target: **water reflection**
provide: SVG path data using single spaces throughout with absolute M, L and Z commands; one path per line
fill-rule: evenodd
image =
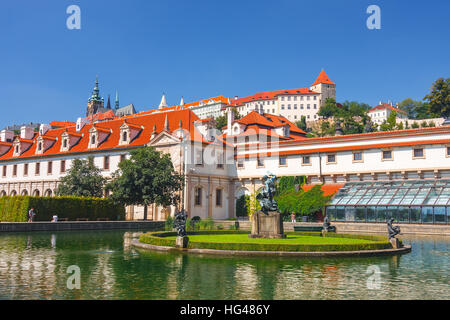
M 450 299 L 448 272 L 450 265 L 449 245 L 450 239 L 443 237 L 404 237 L 404 242 L 412 245 L 413 252 L 404 256 L 361 258 L 294 259 L 290 258 L 247 258 L 204 256 L 137 251 L 131 245 L 131 241 L 140 233 L 117 231 L 89 232 L 60 232 L 52 233 L 0 234 L 0 299 L 216 299 L 430 299 Z M 78 265 L 81 270 L 81 290 L 70 290 L 66 288 L 67 268 L 72 265 Z M 380 290 L 368 289 L 367 282 L 370 275 L 367 271 L 370 266 L 376 266 L 380 272 Z

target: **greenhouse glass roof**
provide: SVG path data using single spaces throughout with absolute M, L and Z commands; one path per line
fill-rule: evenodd
M 346 183 L 336 194 L 329 205 L 346 206 L 411 206 L 434 205 L 450 205 L 450 180 L 409 180 L 407 181 L 386 181 L 364 182 L 354 182 Z

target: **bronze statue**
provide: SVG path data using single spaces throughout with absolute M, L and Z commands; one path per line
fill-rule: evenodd
M 270 173 L 262 178 L 264 185 L 255 198 L 259 201 L 261 207 L 261 211 L 266 214 L 270 211 L 278 211 L 277 201 L 273 198 L 276 190 L 275 186 L 276 176 Z
M 323 229 L 324 231 L 329 232 L 330 230 L 331 224 L 330 224 L 328 216 L 325 216 L 323 224 Z
M 387 223 L 388 231 L 388 236 L 389 240 L 393 238 L 398 234 L 400 234 L 400 227 L 398 226 L 392 226 L 392 224 L 394 221 L 394 219 L 392 218 L 390 219 L 389 219 Z
M 173 226 L 177 231 L 178 238 L 179 237 L 185 237 L 186 235 L 186 214 L 184 210 L 181 210 L 175 214 L 175 218 L 174 221 Z

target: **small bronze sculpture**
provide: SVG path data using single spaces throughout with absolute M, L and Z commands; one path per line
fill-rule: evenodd
M 273 198 L 276 189 L 275 185 L 276 177 L 275 175 L 269 173 L 269 174 L 264 176 L 262 180 L 263 180 L 264 186 L 257 194 L 256 198 L 259 202 L 261 207 L 261 211 L 266 214 L 270 211 L 278 211 L 277 201 Z
M 175 214 L 175 219 L 173 225 L 173 226 L 177 231 L 178 238 L 179 237 L 185 237 L 186 235 L 186 214 L 183 209 Z
M 325 216 L 323 224 L 323 229 L 325 232 L 329 232 L 331 227 L 331 224 L 330 224 L 328 216 Z
M 391 219 L 389 219 L 387 223 L 388 231 L 388 236 L 389 240 L 395 238 L 396 235 L 399 234 L 400 234 L 400 227 L 398 226 L 394 226 L 391 224 L 395 221 L 394 220 L 392 217 Z

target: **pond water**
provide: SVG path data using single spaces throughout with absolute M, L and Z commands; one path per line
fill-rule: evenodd
M 404 243 L 412 245 L 412 252 L 401 256 L 368 258 L 270 258 L 265 257 L 251 258 L 241 257 L 237 258 L 137 251 L 131 245 L 131 240 L 139 233 L 122 231 L 82 231 L 70 232 L 0 234 L 0 299 L 218 299 L 222 300 L 235 299 L 450 299 L 450 237 L 402 237 Z M 72 273 L 67 273 L 68 268 L 73 265 L 80 267 L 80 289 L 68 289 L 67 282 Z

